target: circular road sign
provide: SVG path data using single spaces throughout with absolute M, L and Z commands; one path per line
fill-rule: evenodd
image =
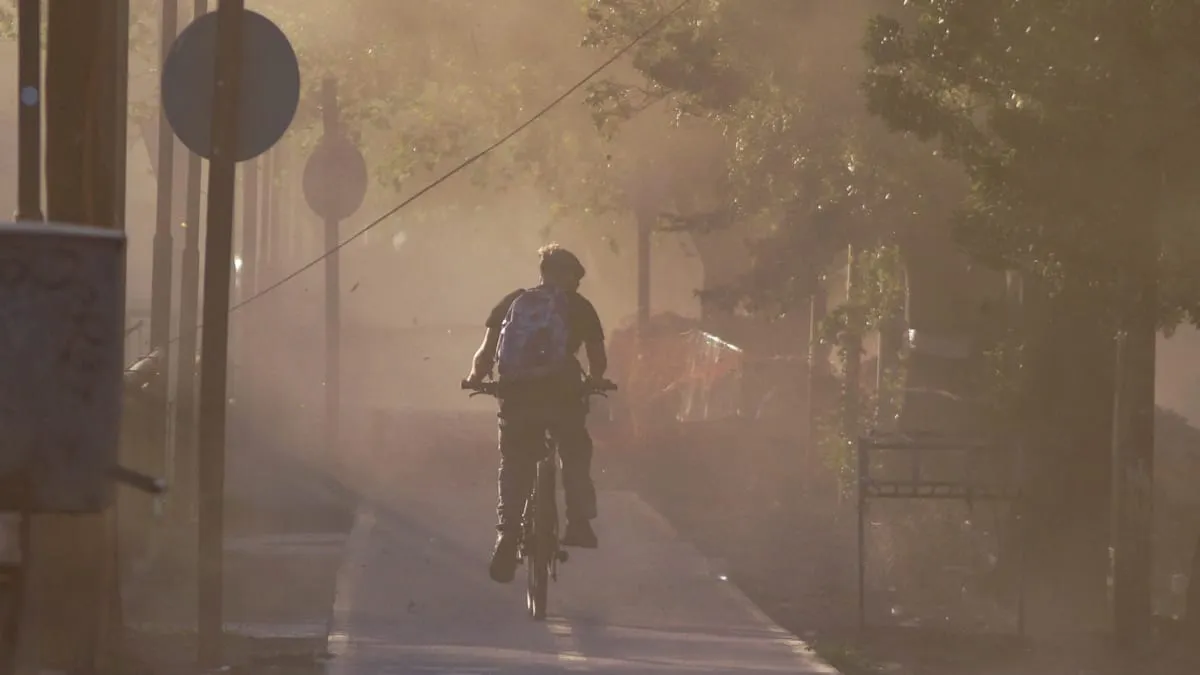
M 342 220 L 354 214 L 362 206 L 368 186 L 368 174 L 365 159 L 354 143 L 340 135 L 326 135 L 319 142 L 307 161 L 303 176 L 304 195 L 309 206 L 317 215 L 328 221 Z
M 281 138 L 291 124 L 298 106 L 300 93 L 300 76 L 297 56 L 288 39 L 279 27 L 261 14 L 247 10 L 243 14 L 242 38 L 243 46 L 239 106 L 238 144 L 235 161 L 246 161 L 266 152 Z M 210 160 L 217 33 L 217 12 L 210 12 L 194 20 L 174 41 L 162 68 L 161 95 L 165 116 L 176 135 L 190 151 Z

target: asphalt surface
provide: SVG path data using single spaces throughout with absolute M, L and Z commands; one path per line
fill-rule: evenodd
M 774 624 L 651 507 L 630 491 L 601 491 L 602 520 L 596 525 L 603 544 L 599 550 L 574 552 L 550 590 L 550 615 L 544 623 L 531 620 L 525 610 L 524 569 L 512 585 L 499 585 L 487 578 L 486 567 L 493 535 L 494 469 L 488 466 L 451 485 L 420 472 L 389 484 L 386 497 L 364 501 L 350 536 L 338 582 L 330 640 L 329 675 L 475 674 L 614 673 L 837 673 L 797 639 Z

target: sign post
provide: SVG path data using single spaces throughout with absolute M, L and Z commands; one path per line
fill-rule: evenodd
M 306 163 L 303 178 L 303 189 L 308 206 L 324 220 L 325 250 L 331 251 L 325 261 L 326 280 L 325 321 L 325 363 L 326 453 L 333 452 L 339 440 L 340 406 L 340 277 L 338 245 L 340 221 L 356 213 L 364 201 L 368 180 L 366 163 L 362 153 L 343 133 L 340 123 L 336 79 L 328 78 L 323 82 L 322 99 L 324 134 Z
M 203 319 L 205 337 L 201 344 L 201 375 L 199 401 L 198 651 L 197 658 L 203 665 L 218 666 L 222 658 L 223 618 L 224 483 L 230 290 L 233 261 L 233 234 L 236 163 L 257 157 L 279 141 L 291 123 L 298 105 L 300 80 L 297 56 L 283 32 L 264 16 L 244 9 L 244 0 L 221 0 L 215 13 L 200 16 L 178 36 L 164 64 L 161 85 L 162 103 L 167 119 L 179 140 L 194 153 L 210 160 L 209 168 Z

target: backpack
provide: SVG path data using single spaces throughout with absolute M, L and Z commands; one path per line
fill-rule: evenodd
M 565 291 L 543 285 L 521 292 L 513 301 L 502 324 L 497 349 L 497 373 L 500 380 L 520 380 L 537 378 L 560 373 L 570 365 L 571 355 L 568 350 L 568 300 Z

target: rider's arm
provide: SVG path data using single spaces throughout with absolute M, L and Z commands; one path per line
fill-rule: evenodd
M 576 296 L 582 301 L 578 303 L 575 318 L 576 326 L 584 346 L 588 363 L 589 377 L 598 380 L 603 379 L 608 366 L 608 360 L 605 345 L 605 336 L 601 321 L 593 305 L 581 296 Z
M 604 341 L 602 337 L 597 340 L 590 340 L 584 343 L 589 369 L 589 377 L 599 380 L 603 378 L 607 369 L 608 361 Z
M 494 365 L 495 355 L 499 338 L 499 330 L 492 327 L 488 327 L 481 345 L 475 354 L 473 359 L 472 374 L 474 378 L 480 378 L 491 373 Z
M 505 317 L 512 303 L 522 291 L 518 290 L 507 295 L 491 310 L 485 323 L 487 329 L 482 343 L 473 358 L 470 379 L 478 381 L 492 374 L 500 332 Z

